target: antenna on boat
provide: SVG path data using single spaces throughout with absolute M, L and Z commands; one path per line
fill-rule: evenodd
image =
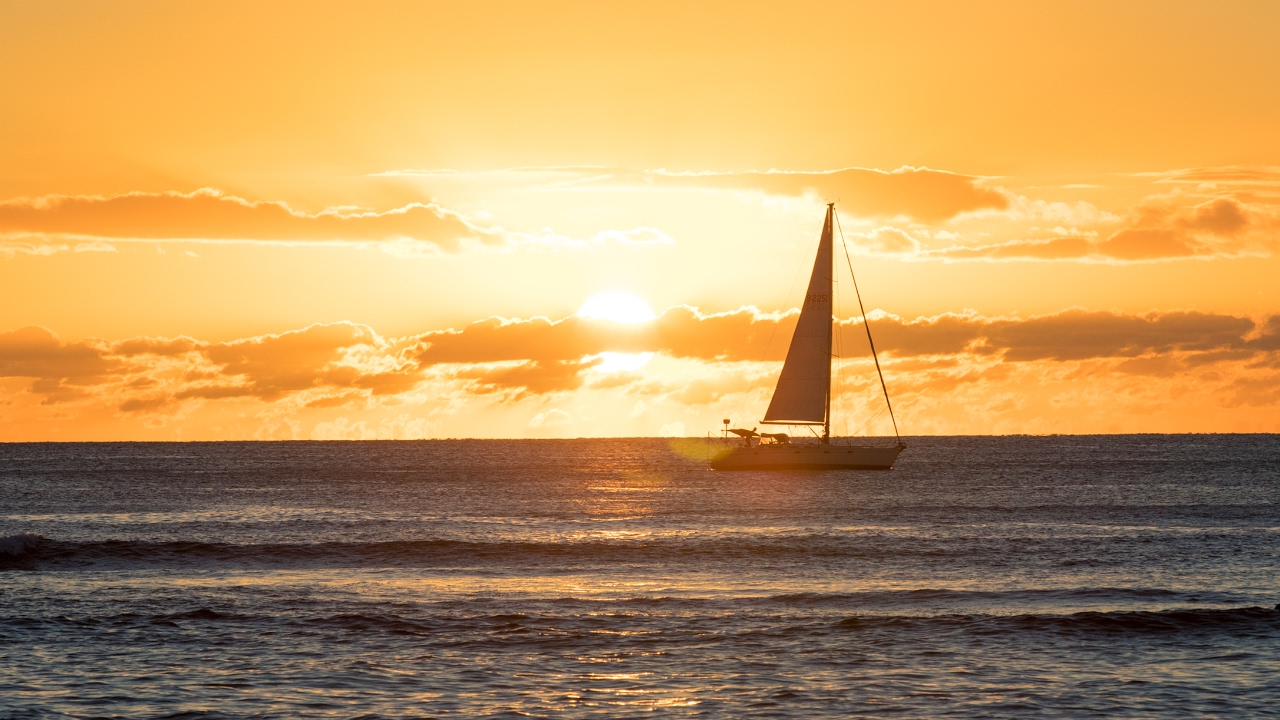
M 850 272 L 868 340 L 884 395 L 898 443 L 902 447 L 900 435 L 883 375 L 865 311 L 856 279 L 852 266 L 851 259 L 838 218 L 838 213 L 833 213 L 840 236 L 843 249 Z

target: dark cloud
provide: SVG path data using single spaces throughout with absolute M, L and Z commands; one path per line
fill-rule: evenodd
M 61 342 L 54 333 L 45 328 L 32 326 L 0 334 L 0 377 L 87 378 L 101 376 L 119 368 L 119 363 L 106 358 L 102 349 L 87 342 L 70 344 Z
M 1196 206 L 1175 220 L 1178 225 L 1194 230 L 1204 230 L 1218 235 L 1230 237 L 1243 230 L 1250 222 L 1246 210 L 1237 200 L 1230 198 L 1219 198 Z
M 52 332 L 44 328 L 32 326 L 0 334 L 0 377 L 19 377 L 36 378 L 29 391 L 46 397 L 44 401 L 49 404 L 77 399 L 87 395 L 82 387 L 100 383 L 108 376 L 125 370 L 122 363 L 108 356 L 101 347 L 90 342 L 64 343 Z
M 1245 339 L 1259 327 L 1251 318 L 1196 312 L 1175 312 L 1140 315 L 1072 310 L 1024 319 L 989 318 L 973 315 L 948 315 L 905 321 L 893 317 L 871 321 L 878 349 L 893 357 L 911 357 L 965 353 L 998 357 L 1003 360 L 1018 362 L 1036 360 L 1070 361 L 1097 358 L 1129 358 L 1151 353 L 1202 352 L 1217 350 L 1261 350 L 1264 339 Z M 858 320 L 842 324 L 841 340 L 856 352 L 867 353 L 866 334 Z
M 1246 345 L 1251 348 L 1266 351 L 1280 350 L 1280 314 L 1268 317 L 1257 329 L 1257 333 L 1246 341 Z
M 1001 320 L 991 322 L 985 330 L 980 352 L 1002 353 L 1004 359 L 1014 361 L 1043 360 L 1073 360 L 1107 357 L 1134 357 L 1145 354 L 1179 351 L 1205 351 L 1244 346 L 1245 336 L 1255 329 L 1255 322 L 1246 317 L 1194 312 L 1153 313 L 1141 316 L 1075 310 L 1018 321 Z

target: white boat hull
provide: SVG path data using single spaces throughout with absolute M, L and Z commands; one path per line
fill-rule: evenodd
M 781 444 L 730 448 L 711 459 L 711 467 L 716 470 L 827 469 L 865 469 L 890 470 L 905 446 L 877 447 L 807 444 Z

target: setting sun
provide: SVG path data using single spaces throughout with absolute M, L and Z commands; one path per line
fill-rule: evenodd
M 654 320 L 656 316 L 649 304 L 637 296 L 623 292 L 610 292 L 597 295 L 586 301 L 576 313 L 578 317 L 607 320 L 625 324 L 638 324 Z

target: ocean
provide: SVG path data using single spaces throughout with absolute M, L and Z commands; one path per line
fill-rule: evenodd
M 1133 435 L 1114 436 L 906 438 L 908 447 L 892 472 L 712 472 L 700 442 L 645 439 L 211 443 L 0 444 L 0 718 L 769 717 L 1278 717 L 1280 706 L 1280 435 Z

